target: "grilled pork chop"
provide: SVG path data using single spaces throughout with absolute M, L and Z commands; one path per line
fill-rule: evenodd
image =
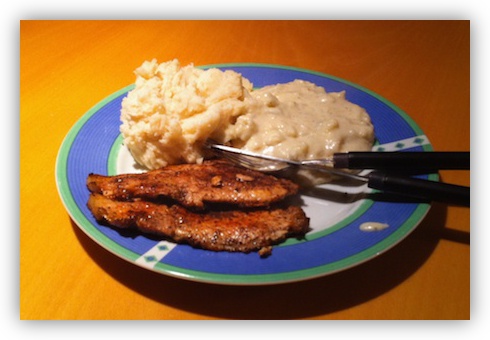
M 141 174 L 126 174 L 114 176 L 105 176 L 94 174 L 88 175 L 87 186 L 91 192 L 101 194 L 109 198 L 120 200 L 127 200 L 140 199 L 151 200 L 168 197 L 187 207 L 204 208 L 205 203 L 224 203 L 235 204 L 241 207 L 255 207 L 266 206 L 282 200 L 286 197 L 297 193 L 299 187 L 291 181 L 279 178 L 237 166 L 227 161 L 221 160 L 212 160 L 197 164 L 172 165 L 156 170 Z
M 185 243 L 205 249 L 219 251 L 248 252 L 258 250 L 261 256 L 270 254 L 272 244 L 276 244 L 293 235 L 304 235 L 308 227 L 308 219 L 301 208 L 294 206 L 283 208 L 255 209 L 247 211 L 235 210 L 192 212 L 179 205 L 173 205 L 169 206 L 141 200 L 131 201 L 116 201 L 102 195 L 92 193 L 88 202 L 88 206 L 97 220 L 106 222 L 120 228 L 136 228 L 143 232 L 163 236 L 179 243 Z

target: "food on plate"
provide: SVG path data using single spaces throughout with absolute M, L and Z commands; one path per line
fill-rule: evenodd
M 245 252 L 258 251 L 261 256 L 270 255 L 272 245 L 282 242 L 288 237 L 296 235 L 300 236 L 304 235 L 308 227 L 308 220 L 301 208 L 294 206 L 246 211 L 240 210 L 232 210 L 197 212 L 188 210 L 181 206 L 160 204 L 142 200 L 130 201 L 117 201 L 99 194 L 91 194 L 88 202 L 88 206 L 97 220 L 103 221 L 120 228 L 128 228 L 135 227 L 143 232 L 165 237 L 179 243 L 186 243 L 199 248 L 216 251 Z
M 325 89 L 305 80 L 297 80 L 255 89 L 250 81 L 235 71 L 212 68 L 205 70 L 189 65 L 183 67 L 177 59 L 159 64 L 155 59 L 145 62 L 135 70 L 136 78 L 135 86 L 122 101 L 120 129 L 124 144 L 138 164 L 144 167 L 147 172 L 112 176 L 90 174 L 86 180 L 90 195 L 88 206 L 96 219 L 120 228 L 132 228 L 205 249 L 249 252 L 257 249 L 261 255 L 269 254 L 272 246 L 292 235 L 303 236 L 307 231 L 309 220 L 300 207 L 288 204 L 287 198 L 298 193 L 299 186 L 289 179 L 280 178 L 247 169 L 222 160 L 206 160 L 204 144 L 208 139 L 259 153 L 295 160 L 326 158 L 337 152 L 370 151 L 374 140 L 374 129 L 368 114 L 363 108 L 347 100 L 344 92 L 327 93 Z M 327 182 L 332 178 L 324 174 L 300 171 L 295 178 L 305 185 Z
M 155 60 L 143 63 L 135 72 L 137 77 L 135 87 L 122 102 L 121 117 L 121 130 L 125 144 L 138 164 L 151 170 L 170 164 L 187 163 L 201 163 L 205 155 L 202 146 L 205 140 L 210 138 L 218 142 L 260 153 L 296 160 L 300 160 L 331 157 L 334 152 L 370 151 L 374 141 L 374 129 L 368 114 L 363 108 L 347 100 L 345 92 L 327 92 L 324 88 L 304 80 L 296 80 L 286 83 L 267 86 L 260 89 L 254 89 L 252 83 L 240 74 L 230 70 L 223 71 L 215 68 L 204 70 L 190 65 L 182 67 L 177 59 L 159 64 Z
M 355 150 L 371 150 L 374 139 L 374 130 L 369 116 L 363 108 L 346 100 L 345 91 L 327 93 L 324 88 L 303 80 L 296 80 L 287 83 L 268 86 L 252 91 L 251 95 L 255 101 L 247 114 L 240 116 L 234 126 L 235 144 L 248 150 L 288 159 L 308 159 L 323 158 L 331 156 L 333 152 L 345 152 Z
M 367 112 L 359 106 L 346 100 L 345 92 L 333 93 L 327 93 L 324 88 L 303 80 L 297 80 L 287 83 L 268 86 L 251 92 L 256 108 L 250 108 L 248 113 L 239 117 L 233 127 L 234 143 L 237 147 L 282 158 L 299 160 L 325 158 L 330 156 L 335 152 L 346 152 L 354 150 L 371 150 L 374 139 L 373 125 Z
M 283 241 L 290 236 L 304 236 L 308 229 L 309 221 L 302 208 L 291 204 L 285 199 L 297 193 L 298 186 L 291 181 L 243 168 L 222 160 L 208 160 L 200 164 L 170 165 L 161 169 L 144 173 L 109 176 L 90 174 L 86 180 L 90 195 L 87 205 L 97 220 L 119 228 L 136 228 L 142 232 L 158 235 L 180 243 L 187 243 L 193 246 L 216 251 L 248 252 L 257 250 L 261 256 L 269 255 L 273 245 Z
M 119 200 L 148 199 L 152 200 L 166 198 L 174 200 L 187 207 L 204 209 L 206 203 L 234 204 L 243 207 L 263 207 L 282 200 L 287 197 L 296 194 L 298 190 L 298 186 L 290 180 L 283 179 L 241 167 L 224 160 L 206 160 L 201 165 L 191 164 L 172 165 L 140 174 L 124 174 L 113 176 L 106 176 L 95 174 L 90 174 L 87 179 L 87 186 L 91 192 L 102 194 L 110 198 Z
M 345 92 L 335 92 L 327 93 L 324 88 L 303 80 L 296 80 L 291 82 L 263 87 L 250 93 L 253 99 L 247 102 L 251 105 L 247 114 L 239 116 L 234 124 L 230 129 L 229 135 L 233 136 L 232 144 L 236 147 L 262 154 L 293 160 L 300 160 L 323 159 L 331 157 L 338 152 L 361 151 L 370 151 L 374 141 L 374 129 L 369 116 L 365 109 L 346 100 Z M 310 186 L 330 181 L 332 176 L 324 173 L 300 170 L 296 174 L 296 180 L 304 186 Z
M 121 116 L 122 123 L 120 129 L 126 145 L 137 163 L 149 169 L 156 169 L 170 164 L 185 163 L 200 163 L 203 157 L 201 150 L 202 141 L 210 137 L 224 142 L 226 130 L 240 115 L 246 112 L 245 98 L 252 89 L 252 84 L 238 73 L 231 71 L 222 71 L 215 68 L 207 70 L 196 68 L 191 65 L 181 66 L 178 59 L 159 64 L 156 60 L 146 61 L 135 70 L 136 78 L 135 86 L 122 101 Z

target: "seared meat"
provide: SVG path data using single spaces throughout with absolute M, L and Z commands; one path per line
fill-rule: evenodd
M 87 180 L 87 186 L 91 194 L 87 205 L 96 219 L 119 228 L 131 228 L 170 239 L 178 243 L 186 243 L 199 248 L 218 251 L 248 252 L 258 250 L 261 255 L 269 254 L 273 245 L 281 242 L 291 235 L 303 236 L 308 228 L 309 220 L 300 207 L 290 206 L 286 208 L 278 207 L 277 203 L 298 192 L 298 186 L 290 181 L 240 167 L 226 161 L 214 160 L 207 161 L 200 165 L 194 164 L 174 165 L 140 174 L 128 174 L 113 176 L 90 174 Z M 225 207 L 216 204 L 227 204 Z
M 192 212 L 179 205 L 172 205 L 158 204 L 142 200 L 130 201 L 116 201 L 102 195 L 92 193 L 88 202 L 88 206 L 97 220 L 106 222 L 120 228 L 130 228 L 135 227 L 143 232 L 163 236 L 179 243 L 186 243 L 196 247 L 217 251 L 231 251 L 248 252 L 258 250 L 261 255 L 267 255 L 271 250 L 271 246 L 280 242 L 289 236 L 296 235 L 303 236 L 308 229 L 308 220 L 301 208 L 294 206 L 284 208 L 254 209 L 247 211 L 235 210 Z
M 109 198 L 120 200 L 127 200 L 140 199 L 151 200 L 168 197 L 187 207 L 202 208 L 208 203 L 224 203 L 235 204 L 241 207 L 251 207 L 268 206 L 298 192 L 298 185 L 286 179 L 281 179 L 255 171 L 236 166 L 229 162 L 221 160 L 211 160 L 199 165 L 193 164 L 173 165 L 141 174 L 126 174 L 114 176 L 106 176 L 90 174 L 87 180 L 87 186 L 91 192 L 101 194 Z

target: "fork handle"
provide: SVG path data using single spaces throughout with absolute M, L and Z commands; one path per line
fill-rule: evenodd
M 409 171 L 419 171 L 423 170 L 427 171 L 436 170 L 470 170 L 470 152 L 349 152 L 347 153 L 335 153 L 333 156 L 333 165 L 335 168 L 354 169 L 369 169 L 386 170 Z

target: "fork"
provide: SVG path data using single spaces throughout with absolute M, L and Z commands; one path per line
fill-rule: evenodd
M 204 144 L 206 148 L 223 157 L 235 163 L 250 169 L 263 172 L 277 172 L 292 167 L 300 167 L 323 172 L 364 182 L 370 188 L 405 196 L 421 199 L 448 203 L 466 206 L 470 206 L 470 188 L 462 186 L 410 177 L 390 175 L 379 171 L 373 171 L 365 175 L 357 174 L 333 168 L 331 160 L 303 160 L 299 161 L 286 159 L 257 153 L 228 146 L 217 143 L 211 140 L 207 140 Z M 423 154 L 430 154 L 433 152 L 427 152 Z M 407 152 L 398 154 L 410 154 Z M 430 158 L 425 157 L 430 161 Z

